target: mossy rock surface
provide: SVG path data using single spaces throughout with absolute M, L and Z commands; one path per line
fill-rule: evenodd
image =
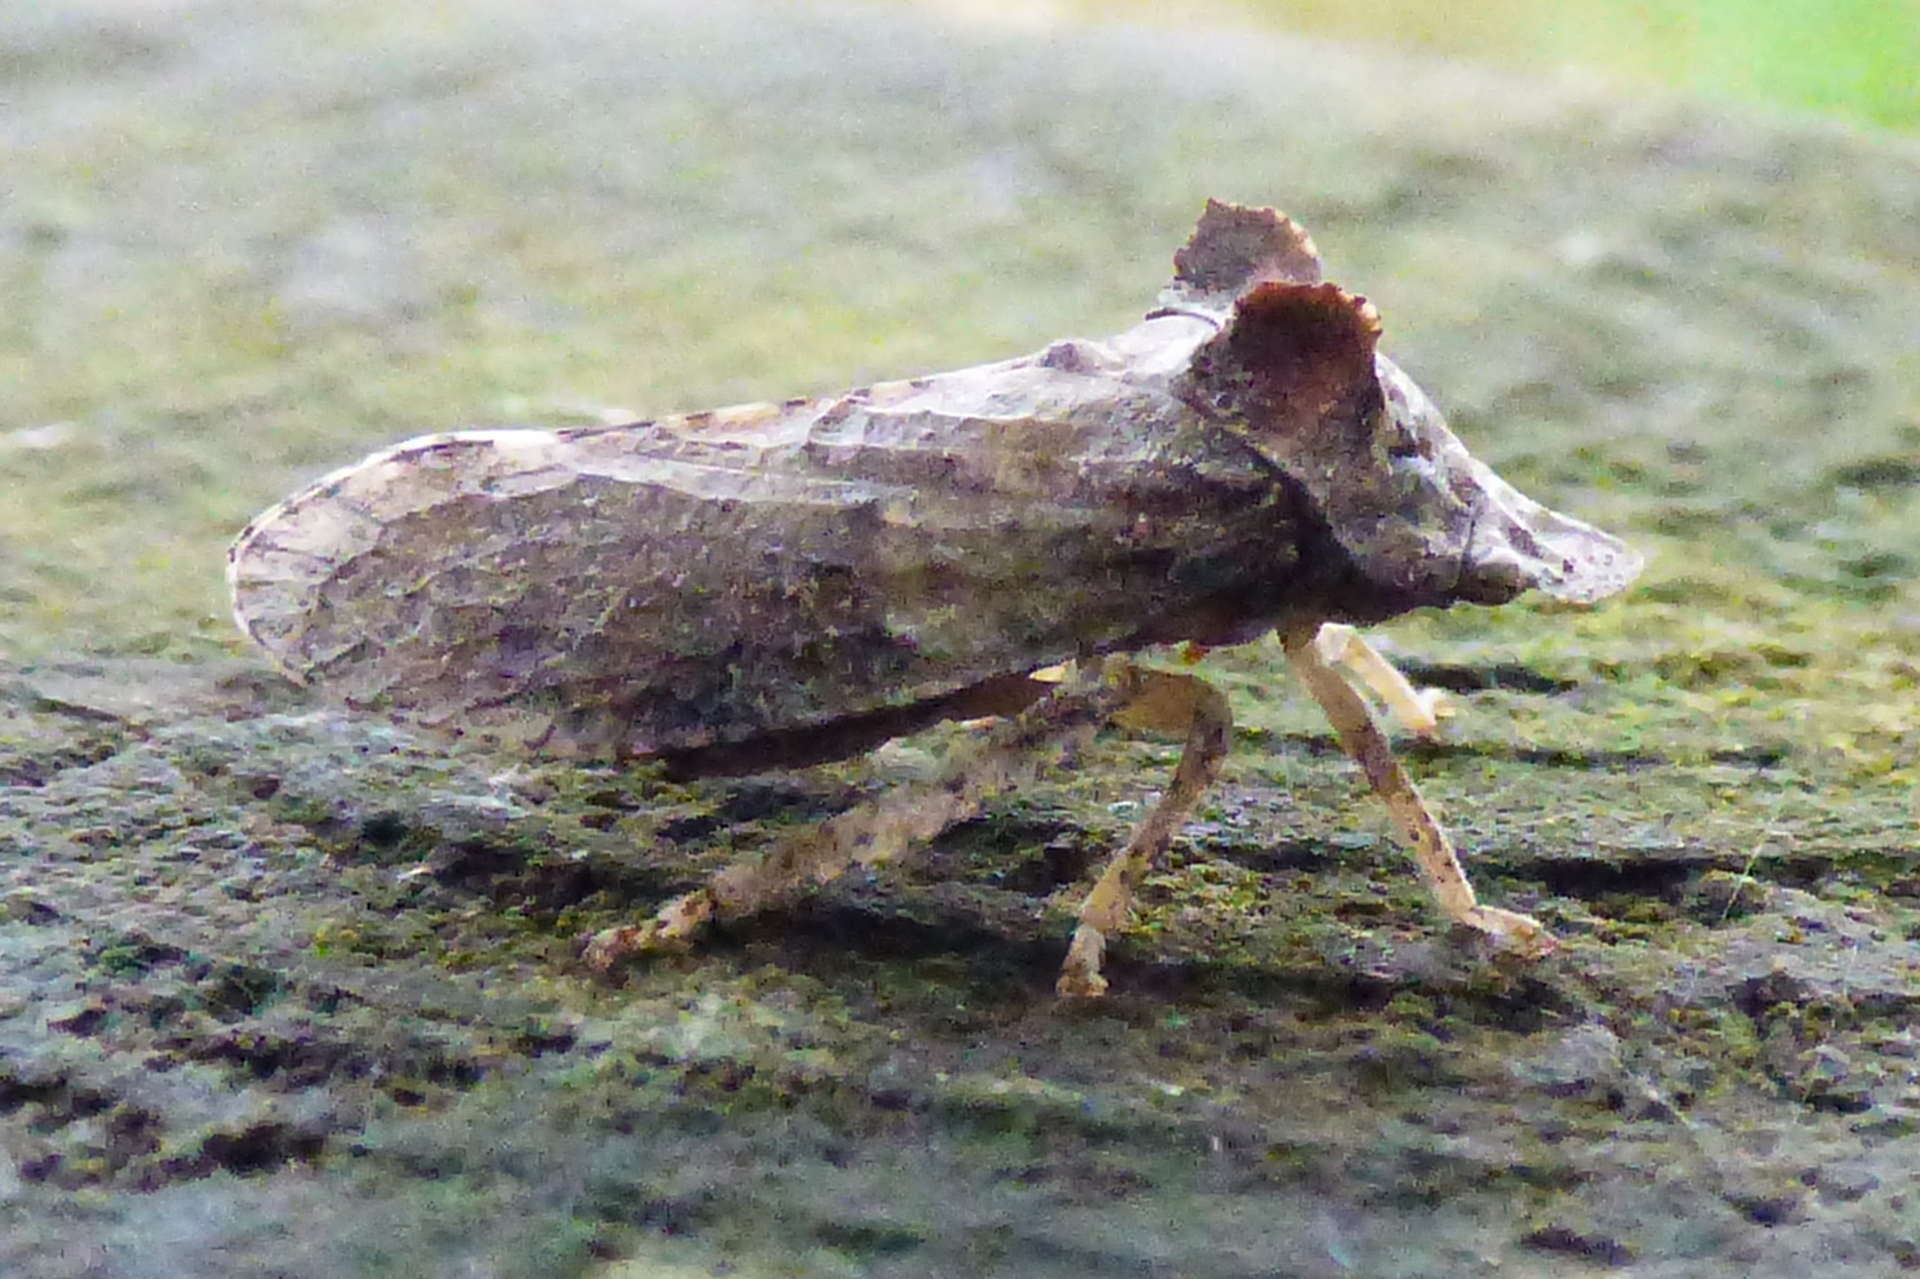
M 1908 1182 L 1920 1156 L 1915 808 L 1920 536 L 1920 154 L 1910 141 L 1228 32 L 994 26 L 897 7 L 495 3 L 429 11 L 350 3 L 8 6 L 1 17 L 0 622 L 0 1272 L 30 1276 L 745 1274 L 896 1275 L 1879 1275 L 1920 1263 Z M 1462 437 L 1525 491 L 1632 538 L 1651 558 L 1642 586 L 1592 615 L 1522 607 L 1406 619 L 1377 638 L 1461 707 L 1444 743 L 1407 752 L 1490 900 L 1535 912 L 1563 939 L 1555 957 L 1515 965 L 1446 930 L 1273 649 L 1210 658 L 1241 720 L 1231 764 L 1113 954 L 1114 997 L 1063 1007 L 1050 994 L 1079 880 L 1168 777 L 1171 746 L 1105 737 L 1081 764 L 941 839 L 922 864 L 849 880 L 607 988 L 577 970 L 574 935 L 645 911 L 734 855 L 920 768 L 954 733 L 814 773 L 676 785 L 647 770 L 522 767 L 313 703 L 243 651 L 222 615 L 221 550 L 246 517 L 311 476 L 406 434 L 623 404 L 647 413 L 814 392 L 975 362 L 1125 327 L 1150 300 L 1205 196 L 1281 205 L 1312 229 L 1336 278 L 1379 303 L 1391 352 L 1441 401 Z

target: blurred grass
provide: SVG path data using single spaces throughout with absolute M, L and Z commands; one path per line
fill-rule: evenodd
M 1414 49 L 1542 74 L 1568 67 L 1601 76 L 1624 87 L 1655 86 L 1750 103 L 1820 111 L 1866 123 L 1908 130 L 1920 125 L 1920 3 L 1910 0 L 1565 0 L 1549 4 L 1520 0 L 1191 0 L 1170 5 L 1159 0 L 1067 0 L 1054 4 L 1024 0 L 981 0 L 971 7 L 1008 17 L 1049 13 L 1087 19 L 1097 14 L 1168 23 L 1247 21 L 1274 30 L 1353 41 L 1382 41 Z

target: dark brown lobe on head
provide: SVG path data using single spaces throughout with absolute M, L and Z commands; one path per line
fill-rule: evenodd
M 1232 324 L 1195 363 L 1214 405 L 1245 416 L 1258 435 L 1283 438 L 1332 434 L 1343 442 L 1353 442 L 1353 431 L 1364 428 L 1383 402 L 1373 359 L 1382 328 L 1377 312 L 1367 301 L 1330 284 L 1305 286 L 1273 282 L 1258 285 L 1239 301 Z
M 1197 353 L 1183 398 L 1259 451 L 1301 496 L 1305 522 L 1298 567 L 1290 586 L 1296 605 L 1338 620 L 1372 622 L 1421 605 L 1447 602 L 1457 573 L 1458 555 L 1435 554 L 1436 544 L 1465 538 L 1470 510 L 1437 482 L 1404 483 L 1391 458 L 1402 441 L 1392 429 L 1374 353 L 1383 327 L 1370 303 L 1331 284 L 1300 285 L 1272 282 L 1257 285 L 1239 300 L 1225 330 Z

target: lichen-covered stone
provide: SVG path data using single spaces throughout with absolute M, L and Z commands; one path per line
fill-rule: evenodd
M 637 1273 L 1093 1274 L 1534 1274 L 1583 1264 L 1637 1274 L 1882 1275 L 1920 1256 L 1908 1191 L 1920 1129 L 1913 1031 L 1915 684 L 1911 263 L 1920 259 L 1920 163 L 1904 141 L 1240 37 L 1096 29 L 1062 42 L 880 10 L 716 4 L 488 6 L 474 22 L 358 7 L 202 6 L 55 20 L 46 6 L 0 6 L 7 83 L 0 456 L 0 1084 L 0 1273 L 42 1276 L 584 1274 L 623 1254 Z M 936 843 L 926 865 L 841 883 L 796 912 L 603 990 L 574 973 L 569 939 L 689 888 L 734 853 L 843 808 L 945 749 L 938 734 L 856 769 L 726 782 L 567 767 L 529 773 L 319 709 L 228 651 L 218 556 L 244 518 L 309 474 L 412 429 L 562 412 L 576 400 L 696 406 L 987 357 L 1129 309 L 1204 193 L 1288 204 L 1396 321 L 1396 352 L 1506 477 L 1649 548 L 1648 583 L 1616 612 L 1543 624 L 1525 608 L 1395 627 L 1392 657 L 1460 704 L 1445 742 L 1409 753 L 1485 883 L 1556 930 L 1557 956 L 1509 968 L 1442 934 L 1333 745 L 1260 654 L 1223 668 L 1241 728 L 1231 768 L 1109 959 L 1122 998 L 1063 1012 L 1048 991 L 1080 883 L 1171 764 L 1167 744 L 1102 739 L 1078 768 Z

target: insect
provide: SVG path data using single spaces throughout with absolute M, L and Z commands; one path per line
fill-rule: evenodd
M 892 858 L 972 814 L 1110 721 L 1182 735 L 1186 746 L 1170 786 L 1085 897 L 1057 987 L 1063 995 L 1099 995 L 1106 940 L 1126 924 L 1136 888 L 1220 769 L 1232 723 L 1224 695 L 1191 673 L 1138 667 L 1127 655 L 1164 645 L 1238 645 L 1277 632 L 1289 661 L 1383 801 L 1447 915 L 1525 952 L 1552 945 L 1536 920 L 1478 903 L 1451 846 L 1342 667 L 1382 692 L 1415 728 L 1430 726 L 1430 706 L 1351 629 L 1421 607 L 1505 603 L 1530 588 L 1579 604 L 1618 592 L 1639 572 L 1639 556 L 1615 538 L 1525 498 L 1467 452 L 1420 389 L 1376 348 L 1382 326 L 1368 301 L 1326 281 L 1307 232 L 1275 211 L 1210 202 L 1157 304 L 1139 325 L 1107 341 L 1063 340 L 1022 358 L 810 399 L 605 427 L 476 431 L 413 438 L 322 479 L 255 518 L 230 550 L 229 576 L 238 624 L 295 680 L 315 682 L 350 704 L 525 751 L 607 757 L 662 756 L 686 772 L 736 772 L 844 758 L 944 719 L 995 717 L 972 756 L 782 841 L 662 907 L 651 920 L 594 934 L 583 951 L 594 968 L 689 941 L 706 921 L 764 910 L 848 869 Z

